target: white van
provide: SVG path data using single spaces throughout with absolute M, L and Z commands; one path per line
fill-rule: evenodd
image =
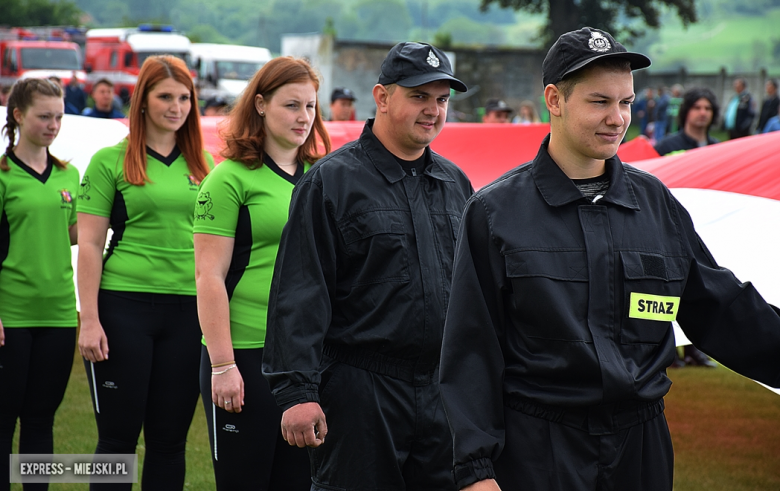
M 191 62 L 197 73 L 199 92 L 199 99 L 206 100 L 216 97 L 220 97 L 232 100 L 240 94 L 247 85 L 249 80 L 264 64 L 272 59 L 271 52 L 266 48 L 248 46 L 204 43 L 193 43 L 190 47 Z

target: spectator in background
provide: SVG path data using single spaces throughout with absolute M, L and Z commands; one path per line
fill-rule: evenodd
M 539 123 L 540 119 L 534 103 L 530 100 L 526 100 L 521 102 L 519 110 L 518 115 L 513 118 L 512 122 L 518 124 L 524 124 Z
M 81 114 L 87 106 L 87 95 L 78 79 L 77 80 L 76 72 L 73 72 L 68 84 L 65 88 L 65 114 Z
M 764 133 L 767 124 L 770 119 L 777 116 L 780 108 L 780 99 L 777 92 L 778 87 L 778 83 L 776 79 L 768 79 L 765 85 L 766 97 L 763 102 L 756 131 L 758 133 Z
M 763 133 L 767 133 L 776 131 L 780 130 L 780 115 L 775 115 L 769 119 L 763 129 Z
M 667 117 L 666 122 L 666 130 L 667 134 L 676 132 L 679 130 L 678 121 L 678 117 L 680 106 L 682 103 L 682 95 L 684 92 L 684 87 L 680 84 L 673 84 L 670 91 L 671 95 L 666 112 Z
M 635 117 L 639 119 L 640 134 L 650 137 L 652 137 L 653 125 L 648 131 L 648 125 L 655 121 L 655 116 L 656 102 L 653 88 L 645 88 L 643 97 L 634 103 Z
M 715 94 L 708 88 L 693 88 L 684 93 L 678 115 L 680 131 L 665 137 L 654 146 L 655 150 L 662 156 L 673 152 L 683 151 L 719 142 L 708 134 L 712 125 L 718 118 L 719 108 Z
M 104 78 L 97 81 L 93 86 L 91 96 L 94 102 L 94 108 L 86 108 L 82 111 L 82 115 L 98 118 L 111 119 L 118 119 L 125 118 L 124 114 L 113 106 L 113 92 L 114 84 L 109 80 Z
M 725 116 L 725 128 L 728 132 L 730 140 L 743 137 L 750 135 L 751 131 L 751 126 L 755 117 L 755 103 L 751 95 L 747 90 L 748 86 L 746 80 L 742 78 L 737 78 L 733 84 L 735 94 L 730 101 L 726 109 Z
M 48 80 L 52 82 L 59 87 L 64 99 L 65 88 L 62 82 L 61 78 L 55 75 L 49 75 Z M 79 114 L 73 106 L 69 106 L 65 100 L 64 103 L 64 114 Z
M 485 106 L 485 113 L 483 117 L 483 123 L 510 123 L 509 116 L 513 111 L 503 100 L 495 99 L 488 99 Z
M 114 95 L 114 107 L 121 111 L 125 107 L 130 105 L 131 96 L 127 87 L 120 87 L 119 93 Z
M 229 110 L 229 106 L 228 101 L 221 97 L 217 96 L 206 101 L 203 113 L 204 116 L 223 116 L 227 114 Z
M 666 87 L 659 87 L 658 92 L 658 96 L 656 106 L 656 117 L 655 119 L 653 136 L 656 141 L 660 141 L 666 134 L 667 124 L 668 119 L 667 114 L 669 104 L 671 97 Z
M 11 88 L 11 86 L 0 85 L 0 106 L 7 106 L 7 102 L 10 94 Z
M 356 98 L 353 91 L 347 88 L 341 87 L 336 87 L 331 94 L 330 115 L 330 121 L 355 121 L 354 104 Z

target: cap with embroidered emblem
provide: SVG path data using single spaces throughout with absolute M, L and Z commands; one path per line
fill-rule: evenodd
M 342 99 L 354 101 L 356 100 L 354 93 L 351 89 L 343 87 L 337 87 L 332 91 L 331 98 L 331 104 L 337 100 Z
M 417 87 L 434 81 L 445 80 L 449 81 L 451 88 L 464 93 L 468 90 L 466 85 L 455 77 L 449 60 L 445 53 L 431 45 L 413 42 L 405 42 L 398 44 L 391 49 L 382 64 L 378 83 L 382 85 L 396 84 L 405 87 Z
M 550 84 L 556 84 L 569 74 L 584 67 L 593 61 L 604 58 L 623 58 L 629 61 L 631 70 L 646 68 L 651 65 L 651 60 L 645 55 L 638 53 L 628 52 L 624 46 L 616 41 L 608 32 L 588 27 L 562 34 L 548 52 L 543 62 L 543 83 L 545 87 Z
M 513 109 L 507 105 L 505 101 L 498 99 L 488 99 L 485 105 L 485 112 L 488 113 L 493 111 L 502 112 L 506 112 L 508 113 L 513 112 Z

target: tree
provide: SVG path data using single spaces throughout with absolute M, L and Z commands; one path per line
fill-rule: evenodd
M 480 9 L 486 10 L 495 3 L 502 8 L 512 8 L 516 10 L 525 10 L 531 13 L 547 13 L 547 24 L 541 30 L 539 38 L 545 46 L 551 45 L 561 34 L 587 26 L 606 30 L 622 40 L 630 41 L 644 34 L 641 23 L 656 29 L 660 24 L 660 8 L 664 6 L 674 9 L 685 27 L 697 21 L 695 0 L 481 0 Z
M 24 27 L 31 26 L 64 25 L 78 25 L 82 13 L 72 1 L 42 0 L 0 0 L 1 24 Z

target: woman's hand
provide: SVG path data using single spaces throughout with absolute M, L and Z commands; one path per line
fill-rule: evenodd
M 214 404 L 230 413 L 240 413 L 244 404 L 244 384 L 243 379 L 237 367 L 220 374 L 212 374 L 211 378 L 212 394 L 212 400 Z M 212 373 L 222 371 L 228 367 L 219 367 L 217 368 L 212 368 Z
M 78 341 L 79 350 L 82 357 L 92 362 L 100 362 L 108 359 L 108 351 L 109 353 L 107 338 L 101 324 L 98 320 L 90 321 L 86 321 L 82 318 Z

